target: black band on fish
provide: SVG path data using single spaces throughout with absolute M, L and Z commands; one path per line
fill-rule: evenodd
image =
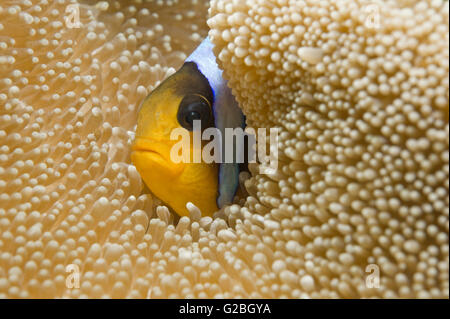
M 196 63 L 192 62 L 185 62 L 177 73 L 177 79 L 178 83 L 175 87 L 175 93 L 180 96 L 184 96 L 192 94 L 196 94 L 201 96 L 205 98 L 208 102 L 211 107 L 214 101 L 213 92 L 211 87 L 206 77 L 200 72 Z

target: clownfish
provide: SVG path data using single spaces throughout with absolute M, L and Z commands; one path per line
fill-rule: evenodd
M 137 170 L 152 193 L 167 204 L 181 217 L 190 214 L 185 205 L 190 201 L 201 210 L 202 214 L 210 216 L 219 209 L 232 202 L 239 184 L 239 164 L 235 161 L 231 163 L 207 163 L 203 161 L 199 163 L 176 163 L 170 159 L 171 148 L 178 142 L 170 139 L 171 132 L 177 128 L 184 128 L 193 139 L 193 120 L 201 120 L 201 131 L 212 126 L 220 130 L 223 140 L 225 128 L 245 128 L 245 118 L 226 81 L 222 77 L 222 70 L 218 67 L 213 51 L 213 45 L 207 36 L 186 60 L 180 69 L 166 79 L 145 98 L 141 105 L 138 115 L 135 139 L 132 148 L 131 159 Z

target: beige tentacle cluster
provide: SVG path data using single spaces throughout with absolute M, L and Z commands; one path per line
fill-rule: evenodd
M 448 1 L 389 1 L 377 2 L 346 0 L 332 1 L 233 1 L 217 0 L 212 3 L 209 34 L 216 46 L 215 53 L 247 118 L 248 124 L 253 127 L 280 127 L 279 140 L 280 160 L 278 172 L 273 175 L 255 175 L 246 182 L 251 195 L 240 212 L 260 221 L 265 234 L 270 235 L 271 249 L 279 255 L 271 259 L 273 270 L 281 279 L 288 278 L 293 292 L 295 288 L 314 297 L 448 297 L 449 167 L 449 86 Z M 377 269 L 380 277 L 380 288 L 374 288 L 363 279 Z

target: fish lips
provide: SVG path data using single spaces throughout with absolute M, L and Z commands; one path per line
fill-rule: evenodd
M 184 168 L 184 163 L 175 163 L 170 158 L 170 151 L 173 144 L 168 141 L 162 141 L 151 139 L 144 137 L 137 137 L 133 143 L 131 157 L 132 161 L 138 169 L 144 171 L 148 169 L 158 169 L 163 170 L 160 172 L 172 177 L 180 176 Z

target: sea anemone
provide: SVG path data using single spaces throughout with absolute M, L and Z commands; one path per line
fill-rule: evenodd
M 223 1 L 80 1 L 16 0 L 0 4 L 0 252 L 0 298 L 74 298 L 83 297 L 186 298 L 266 298 L 425 297 L 448 298 L 449 168 L 448 3 L 442 0 L 369 2 L 356 0 L 322 1 L 253 0 Z M 257 128 L 279 127 L 279 168 L 273 175 L 260 174 L 257 164 L 250 164 L 251 177 L 241 176 L 249 195 L 220 211 L 215 218 L 203 217 L 197 208 L 189 204 L 190 216 L 178 219 L 145 188 L 129 157 L 139 104 L 151 90 L 176 69 L 208 32 L 206 21 L 209 4 L 209 32 L 220 66 L 245 114 L 249 126 Z
M 286 275 L 294 298 L 296 289 L 315 297 L 448 297 L 449 167 L 449 86 L 448 1 L 393 1 L 373 2 L 348 0 L 330 1 L 221 1 L 212 2 L 209 34 L 216 46 L 215 53 L 233 92 L 247 117 L 247 124 L 254 127 L 280 127 L 279 147 L 281 153 L 278 171 L 272 175 L 255 174 L 245 183 L 251 195 L 239 210 L 246 220 L 261 219 L 265 235 L 270 235 L 269 247 L 277 254 L 272 260 L 272 270 L 282 280 Z M 381 287 L 374 289 L 364 281 L 367 267 L 379 269 Z M 275 294 L 285 294 L 282 284 Z

